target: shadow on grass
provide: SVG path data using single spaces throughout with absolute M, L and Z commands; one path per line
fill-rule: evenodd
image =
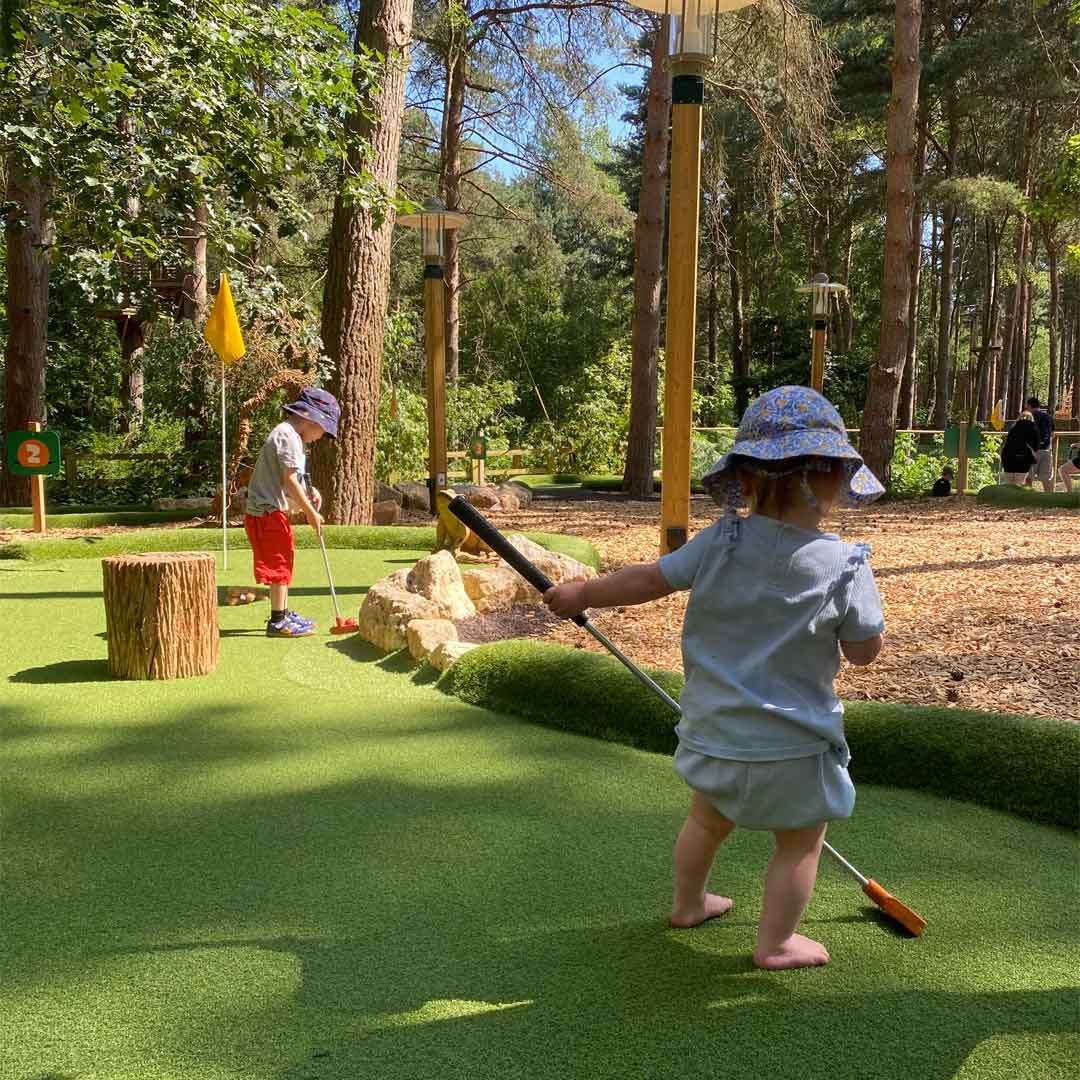
M 108 672 L 107 661 L 102 659 L 92 660 L 81 660 L 63 661 L 39 667 L 25 669 L 9 677 L 9 682 L 21 684 L 46 685 L 117 681 Z
M 469 938 L 448 934 L 432 952 L 403 951 L 397 938 L 406 928 L 356 937 L 302 938 L 292 936 L 183 941 L 158 947 L 118 949 L 128 955 L 251 948 L 283 954 L 301 967 L 296 1004 L 303 1009 L 349 1017 L 349 1023 L 326 1031 L 278 1075 L 283 1080 L 350 1080 L 361 1075 L 393 1080 L 511 1076 L 544 1080 L 556 1077 L 704 1077 L 717 1075 L 717 1060 L 729 1080 L 798 1076 L 804 1080 L 911 1080 L 950 1080 L 979 1043 L 999 1035 L 1068 1035 L 1073 1029 L 1074 995 L 1056 990 L 973 992 L 911 988 L 815 994 L 813 972 L 769 973 L 754 969 L 748 956 L 723 944 L 723 930 L 703 934 L 677 934 L 650 920 L 587 930 L 529 930 L 510 939 L 489 937 L 481 954 Z M 806 1038 L 835 1034 L 817 1053 L 808 1052 Z

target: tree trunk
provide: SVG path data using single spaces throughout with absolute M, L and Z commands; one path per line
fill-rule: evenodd
M 1060 289 L 1058 276 L 1057 243 L 1050 226 L 1044 224 L 1044 234 L 1049 266 L 1048 331 L 1048 386 L 1046 407 L 1053 416 L 1058 398 L 1057 382 L 1059 369 L 1058 362 L 1058 325 L 1060 302 Z
M 219 656 L 218 605 L 215 581 L 215 556 L 210 553 L 171 552 L 142 555 L 120 555 L 102 559 L 109 673 L 118 679 L 165 680 L 208 674 L 216 669 Z
M 442 164 L 443 169 L 442 182 L 446 206 L 450 210 L 459 210 L 461 205 L 461 144 L 463 135 L 466 82 L 466 49 L 463 30 L 455 30 L 451 38 L 447 67 L 446 113 L 443 129 Z M 446 325 L 445 338 L 446 378 L 449 383 L 456 383 L 459 375 L 460 296 L 460 251 L 457 230 L 448 230 L 445 241 L 445 297 Z
M 375 454 L 382 358 L 389 289 L 392 213 L 379 223 L 364 206 L 351 205 L 342 191 L 336 198 L 330 236 L 322 327 L 323 345 L 334 367 L 329 387 L 342 405 L 338 439 L 317 442 L 312 455 L 313 473 L 326 502 L 326 515 L 331 522 L 351 524 L 371 522 L 373 510 Z M 395 191 L 412 13 L 412 0 L 379 0 L 360 6 L 355 37 L 355 51 L 375 50 L 383 57 L 380 89 L 369 110 L 351 110 L 345 120 L 349 142 L 348 172 L 355 173 L 366 167 L 389 194 Z M 363 73 L 357 72 L 358 93 L 363 82 Z
M 141 426 L 144 412 L 144 391 L 145 379 L 143 361 L 145 350 L 147 323 L 135 315 L 117 318 L 117 328 L 121 345 L 121 403 L 120 430 L 127 433 L 136 430 Z
M 630 418 L 623 488 L 636 498 L 647 498 L 653 495 L 657 418 L 657 369 L 659 344 L 662 273 L 663 230 L 668 164 L 669 118 L 671 103 L 671 75 L 666 68 L 667 18 L 661 20 L 653 42 L 647 92 L 645 136 L 638 214 L 635 230 L 634 297 Z
M 1072 334 L 1072 416 L 1075 422 L 1080 424 L 1080 302 L 1075 305 L 1075 311 Z
M 4 432 L 23 429 L 28 420 L 44 420 L 44 404 L 49 276 L 47 207 L 49 193 L 40 178 L 25 168 L 22 162 L 12 156 L 7 163 L 6 269 L 7 273 L 6 307 L 8 330 L 4 356 Z M 0 468 L 0 505 L 27 505 L 30 500 L 29 479 L 12 475 L 3 464 Z
M 908 336 L 905 361 L 899 399 L 898 427 L 909 430 L 914 425 L 918 354 L 918 327 L 922 262 L 922 200 L 916 190 L 912 210 L 912 243 L 910 255 L 910 288 L 908 306 Z M 914 180 L 916 189 L 924 174 L 926 154 L 928 118 L 928 106 L 924 103 L 919 110 L 918 130 L 914 166 Z
M 208 300 L 207 283 L 207 234 L 209 211 L 205 198 L 199 196 L 196 201 L 190 233 L 186 241 L 188 268 L 184 281 L 180 307 L 180 319 L 196 323 L 201 322 L 205 314 Z M 185 416 L 184 443 L 189 454 L 209 438 L 210 405 L 206 374 L 201 364 L 193 357 L 189 367 L 189 382 Z
M 738 423 L 749 404 L 749 389 L 745 381 L 748 375 L 748 366 L 745 348 L 743 295 L 740 278 L 739 261 L 735 252 L 729 249 L 729 273 L 731 308 L 731 350 L 732 372 L 736 419 Z
M 926 363 L 924 365 L 925 383 L 921 390 L 923 397 L 923 404 L 928 418 L 932 418 L 935 410 L 937 367 L 937 339 L 936 335 L 939 297 L 938 286 L 939 236 L 939 220 L 936 211 L 931 213 L 930 278 L 928 284 L 928 291 L 930 307 L 928 317 L 930 332 L 928 339 Z
M 867 465 L 888 486 L 895 439 L 896 414 L 900 382 L 907 351 L 910 280 L 914 187 L 915 123 L 919 97 L 921 0 L 898 0 L 896 7 L 895 40 L 892 70 L 892 93 L 889 107 L 886 176 L 886 247 L 883 277 L 881 326 L 877 359 L 871 369 L 860 438 L 860 450 Z
M 931 426 L 944 429 L 948 423 L 950 407 L 951 363 L 950 341 L 953 303 L 953 283 L 956 207 L 952 204 L 946 204 L 942 211 L 941 242 L 941 268 L 939 286 L 939 316 L 936 366 L 935 403 Z M 948 121 L 948 143 L 945 174 L 947 178 L 954 175 L 960 138 L 959 121 L 955 96 L 950 96 L 946 105 Z

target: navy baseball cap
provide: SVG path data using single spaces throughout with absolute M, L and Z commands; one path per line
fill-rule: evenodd
M 315 388 L 304 388 L 296 402 L 283 406 L 283 410 L 294 414 L 318 424 L 329 437 L 336 439 L 340 414 L 340 406 L 335 397 L 326 391 Z

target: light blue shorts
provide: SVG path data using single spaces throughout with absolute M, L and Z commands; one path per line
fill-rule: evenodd
M 771 831 L 800 829 L 850 817 L 855 805 L 855 789 L 839 752 L 831 751 L 812 756 L 785 760 L 756 762 L 714 758 L 680 746 L 675 754 L 674 767 L 691 788 L 702 793 L 722 815 L 742 828 Z

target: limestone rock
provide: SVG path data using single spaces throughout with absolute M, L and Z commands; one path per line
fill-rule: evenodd
M 510 480 L 499 486 L 500 499 L 504 492 L 512 494 L 518 501 L 520 508 L 527 508 L 532 505 L 534 496 L 532 490 L 525 484 L 518 481 Z
M 440 606 L 425 597 L 409 591 L 407 584 L 409 571 L 402 569 L 373 584 L 365 596 L 359 614 L 359 632 L 370 643 L 387 652 L 397 651 L 407 646 L 406 627 L 413 619 L 437 619 L 443 615 Z
M 375 525 L 394 525 L 400 520 L 401 504 L 392 500 L 386 500 L 375 503 L 373 509 L 373 520 Z
M 450 640 L 441 643 L 427 656 L 428 663 L 438 671 L 444 671 L 461 657 L 478 646 L 473 643 Z
M 452 619 L 464 619 L 475 615 L 476 607 L 465 592 L 461 573 L 451 552 L 440 551 L 419 561 L 407 577 L 408 588 L 437 605 L 441 617 Z
M 391 501 L 400 507 L 403 502 L 403 496 L 401 492 L 395 488 L 380 481 L 376 481 L 374 499 L 376 504 L 387 501 Z
M 420 661 L 426 659 L 433 650 L 443 643 L 458 641 L 457 630 L 453 622 L 447 619 L 437 618 L 433 619 L 415 619 L 409 622 L 406 631 L 408 649 L 413 658 Z
M 457 484 L 455 488 L 456 493 L 464 497 L 467 502 L 479 509 L 497 509 L 501 508 L 499 492 L 496 488 L 489 486 L 483 486 L 468 484 Z
M 427 484 L 411 481 L 402 481 L 395 485 L 397 491 L 401 494 L 403 509 L 424 512 L 430 512 L 430 498 Z
M 517 573 L 504 563 L 493 567 L 465 571 L 462 576 L 465 591 L 479 612 L 502 610 L 509 610 L 515 602 L 522 580 Z
M 568 556 L 551 552 L 520 534 L 512 534 L 508 536 L 509 542 L 539 568 L 555 584 L 573 580 L 593 578 L 598 576 L 594 569 Z M 540 594 L 522 578 L 518 578 L 518 590 L 516 600 L 520 603 L 535 603 L 540 601 Z

